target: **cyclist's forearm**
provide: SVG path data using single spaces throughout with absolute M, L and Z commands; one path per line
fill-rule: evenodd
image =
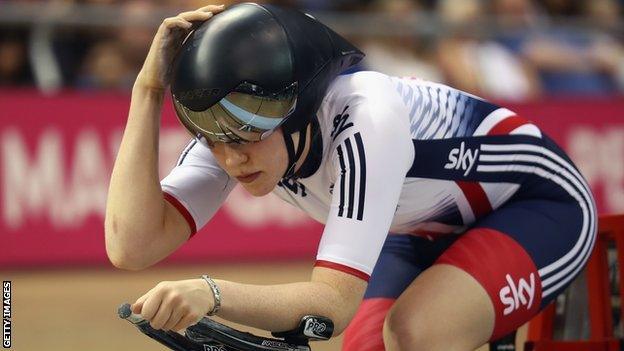
M 334 336 L 342 333 L 355 313 L 361 297 L 346 296 L 322 282 L 304 282 L 276 285 L 250 285 L 218 280 L 217 283 L 222 291 L 222 305 L 218 316 L 231 321 L 265 330 L 276 331 L 291 330 L 297 326 L 302 316 L 311 314 L 329 317 L 334 323 L 335 327 Z
M 105 226 L 107 251 L 112 255 L 122 255 L 124 251 L 128 252 L 141 247 L 149 238 L 145 236 L 157 236 L 163 225 L 164 213 L 164 207 L 158 172 L 158 143 L 159 127 L 163 96 L 163 92 L 145 89 L 135 86 L 133 93 L 126 127 L 112 173 L 107 201 Z

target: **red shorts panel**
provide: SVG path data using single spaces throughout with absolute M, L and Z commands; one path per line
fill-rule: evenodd
M 491 336 L 491 340 L 497 339 L 511 332 L 529 320 L 539 312 L 542 298 L 541 283 L 536 266 L 531 258 L 521 245 L 506 234 L 489 228 L 477 228 L 468 231 L 463 235 L 448 249 L 441 255 L 435 264 L 449 264 L 464 270 L 476 279 L 488 293 L 495 309 L 495 326 Z
M 345 331 L 342 351 L 384 351 L 383 330 L 384 321 L 387 313 L 395 301 L 395 298 L 373 298 L 363 300 L 355 316 Z

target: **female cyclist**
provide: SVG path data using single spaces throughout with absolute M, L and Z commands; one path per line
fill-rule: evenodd
M 334 321 L 337 335 L 347 328 L 343 350 L 470 350 L 508 333 L 527 321 L 568 285 L 585 265 L 596 236 L 596 210 L 588 185 L 565 153 L 533 124 L 509 110 L 441 84 L 368 72 L 338 75 L 364 57 L 358 49 L 310 16 L 269 5 L 241 4 L 228 8 L 209 6 L 166 19 L 159 28 L 133 90 L 127 125 L 112 176 L 106 214 L 106 248 L 113 265 L 127 269 L 143 269 L 168 256 L 205 225 L 237 183 L 257 197 L 272 192 L 326 225 L 310 281 L 281 285 L 248 285 L 206 277 L 161 283 L 136 300 L 132 308 L 158 329 L 179 330 L 197 322 L 202 316 L 215 314 L 232 321 L 272 331 L 293 329 L 305 314 L 325 315 Z M 159 118 L 166 87 L 170 85 L 178 119 L 195 138 L 184 151 L 175 169 L 160 182 L 157 174 Z

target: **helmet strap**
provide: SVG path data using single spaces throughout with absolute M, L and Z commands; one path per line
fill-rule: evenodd
M 288 165 L 286 170 L 282 178 L 289 178 L 293 175 L 296 162 L 297 161 L 292 161 L 294 160 L 295 152 L 292 138 L 290 134 L 283 133 L 283 139 L 284 139 L 288 155 Z
M 285 143 L 288 155 L 288 166 L 286 171 L 283 176 L 283 178 L 292 178 L 295 174 L 295 168 L 297 163 L 301 157 L 305 148 L 307 138 L 308 128 L 307 124 L 302 130 L 298 131 L 299 136 L 298 144 L 296 150 L 294 147 L 294 143 L 292 137 L 293 134 L 283 133 L 283 136 Z

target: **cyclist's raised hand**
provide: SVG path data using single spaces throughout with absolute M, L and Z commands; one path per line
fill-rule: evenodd
M 194 23 L 205 21 L 209 19 L 215 14 L 221 12 L 225 9 L 225 5 L 209 5 L 193 11 L 184 12 L 174 17 L 166 18 L 160 26 L 153 40 L 145 61 L 135 83 L 149 89 L 163 90 L 170 84 L 171 78 L 171 64 L 184 39 L 190 31 Z
M 150 322 L 150 325 L 155 329 L 179 331 L 197 323 L 202 318 L 212 309 L 214 302 L 214 298 L 210 289 L 204 280 L 200 279 L 191 279 L 179 281 L 167 281 L 159 283 L 152 289 L 138 299 L 132 306 L 132 313 L 141 314 L 144 319 Z

